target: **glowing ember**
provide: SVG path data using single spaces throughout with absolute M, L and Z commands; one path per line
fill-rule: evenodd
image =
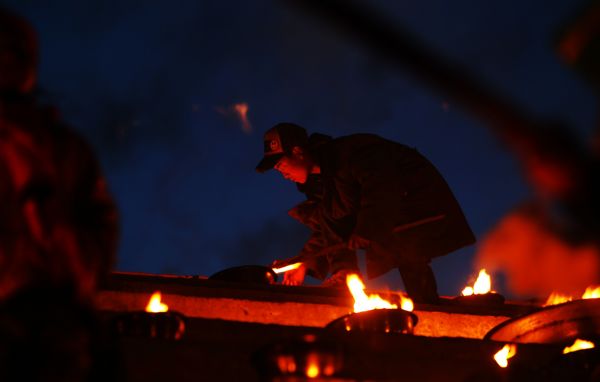
M 600 298 L 600 286 L 591 286 L 587 288 L 586 289 L 582 297 L 582 299 L 593 299 Z
M 565 354 L 581 350 L 590 349 L 595 347 L 594 343 L 587 341 L 579 339 L 576 339 L 573 345 L 567 347 L 563 350 L 563 354 Z
M 368 295 L 364 292 L 366 287 L 360 278 L 357 274 L 351 274 L 347 276 L 347 285 L 355 301 L 354 308 L 355 313 L 377 309 L 398 309 L 397 305 L 383 299 L 378 294 Z M 401 295 L 401 309 L 409 311 L 413 311 L 414 307 L 411 299 Z
M 169 307 L 165 304 L 161 302 L 161 295 L 160 291 L 155 291 L 157 292 L 154 292 L 149 301 L 146 307 L 146 312 L 157 313 L 163 312 L 167 312 Z
M 491 289 L 491 277 L 487 273 L 485 269 L 481 269 L 477 279 L 473 286 L 474 287 L 468 286 L 462 291 L 462 296 L 467 296 L 490 293 Z
M 299 268 L 302 264 L 302 262 L 298 262 L 298 263 L 291 264 L 283 267 L 277 268 L 273 268 L 273 271 L 277 274 L 283 273 L 292 270 Z
M 233 109 L 242 123 L 242 129 L 247 133 L 251 133 L 252 131 L 252 127 L 247 116 L 248 111 L 249 107 L 247 103 L 239 103 L 233 105 Z
M 552 293 L 548 298 L 547 300 L 543 306 L 547 306 L 560 304 L 574 300 L 572 296 L 564 295 L 563 295 L 559 293 Z
M 494 355 L 494 358 L 500 367 L 505 368 L 508 366 L 508 359 L 512 358 L 516 353 L 516 345 L 512 344 L 506 344 L 503 348 Z

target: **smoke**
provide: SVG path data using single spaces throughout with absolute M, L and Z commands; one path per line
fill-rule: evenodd
M 587 287 L 600 282 L 600 249 L 591 243 L 571 243 L 550 228 L 547 221 L 542 220 L 537 216 L 525 212 L 521 209 L 508 214 L 484 237 L 477 251 L 475 261 L 478 267 L 505 274 L 507 287 L 510 293 L 518 297 L 534 297 L 545 298 L 553 292 L 557 292 L 570 295 L 580 295 Z

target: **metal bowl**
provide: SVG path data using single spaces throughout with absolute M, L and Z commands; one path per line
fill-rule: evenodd
M 594 340 L 600 338 L 600 299 L 588 299 L 574 301 L 547 307 L 526 315 L 508 320 L 495 327 L 486 334 L 484 339 L 504 342 L 558 344 L 571 342 L 577 338 Z
M 178 312 L 172 311 L 156 313 L 141 311 L 123 313 L 115 317 L 112 322 L 112 327 L 114 332 L 119 335 L 129 337 L 153 338 L 169 340 L 178 340 L 182 338 L 185 332 L 186 324 L 185 316 Z
M 378 309 L 357 313 L 352 313 L 341 317 L 329 323 L 325 329 L 340 331 L 362 331 L 386 333 L 390 333 L 413 334 L 414 328 L 418 322 L 418 318 L 414 313 L 399 309 Z
M 261 284 L 266 285 L 275 284 L 277 281 L 277 275 L 271 268 L 259 265 L 246 265 L 244 266 L 237 266 L 220 271 L 210 276 L 209 279 L 214 280 L 230 282 L 242 283 Z

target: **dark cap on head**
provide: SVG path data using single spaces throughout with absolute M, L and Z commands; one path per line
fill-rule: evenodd
M 256 171 L 262 173 L 273 168 L 276 164 L 284 155 L 292 153 L 292 149 L 296 146 L 305 147 L 308 142 L 308 134 L 304 128 L 292 123 L 279 123 L 264 133 L 264 155 L 262 159 L 256 167 Z

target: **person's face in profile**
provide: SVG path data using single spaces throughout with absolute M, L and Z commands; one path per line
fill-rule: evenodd
M 274 167 L 277 171 L 281 173 L 284 178 L 293 182 L 302 184 L 306 183 L 312 165 L 310 161 L 304 153 L 302 149 L 298 147 L 294 147 L 292 154 L 283 156 Z

